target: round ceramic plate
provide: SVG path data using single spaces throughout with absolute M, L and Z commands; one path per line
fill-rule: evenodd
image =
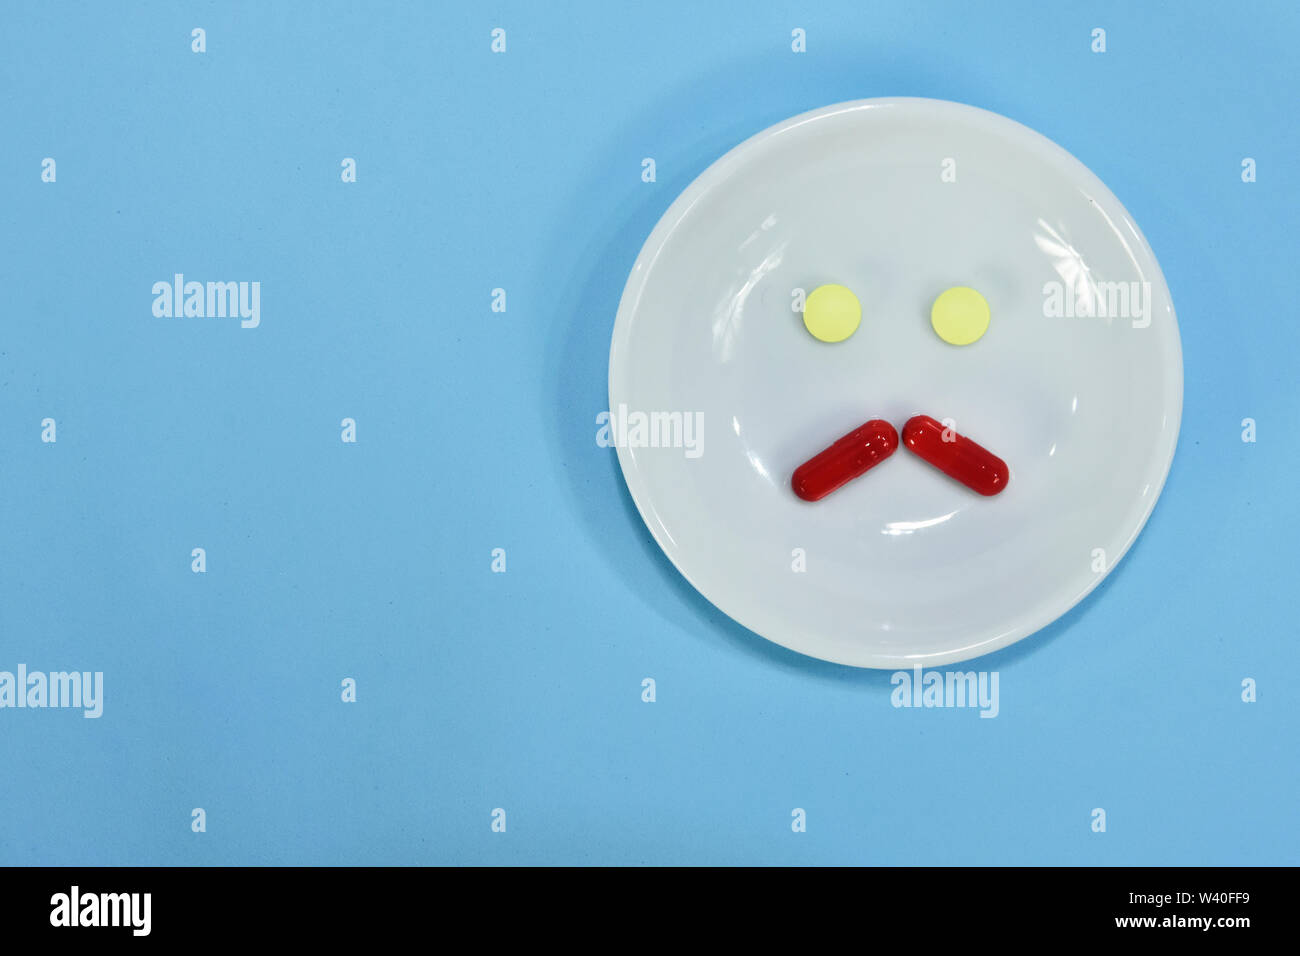
M 1182 361 L 1175 312 L 1157 261 L 1130 215 L 1089 169 L 1043 136 L 999 115 L 949 102 L 907 98 L 856 101 L 804 113 L 765 130 L 718 159 L 678 197 L 652 232 L 631 271 L 617 314 L 609 361 L 610 431 L 629 490 L 650 532 L 678 569 L 709 601 L 756 634 L 805 654 L 849 665 L 884 668 L 943 665 L 996 650 L 1043 628 L 1084 598 L 1118 562 L 1147 521 L 1171 466 L 1181 417 Z M 942 420 L 1007 461 L 1011 478 L 1001 494 L 983 498 L 902 448 L 869 472 L 813 504 L 794 496 L 790 477 L 797 466 L 869 419 L 886 419 L 898 429 L 917 413 Z M 804 294 L 827 282 L 851 288 L 862 305 L 862 323 L 848 340 L 831 345 L 810 336 L 800 314 Z M 972 286 L 988 300 L 992 318 L 985 336 L 968 346 L 949 346 L 931 328 L 930 307 L 941 291 Z

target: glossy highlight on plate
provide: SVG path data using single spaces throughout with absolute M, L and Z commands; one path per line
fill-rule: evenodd
M 817 501 L 863 474 L 893 454 L 898 446 L 898 433 L 888 421 L 873 419 L 855 429 L 798 467 L 792 476 L 792 488 L 797 496 L 806 501 Z
M 995 496 L 1005 489 L 1009 479 L 1009 468 L 1003 460 L 972 440 L 955 432 L 928 415 L 919 415 L 910 419 L 904 426 L 902 434 L 903 443 L 915 454 L 944 473 L 984 496 Z M 945 440 L 945 431 L 950 435 Z

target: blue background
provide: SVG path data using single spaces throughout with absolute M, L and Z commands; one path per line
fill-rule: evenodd
M 1297 15 L 1291 6 L 885 3 L 472 5 L 86 5 L 6 4 L 0 17 L 0 249 L 5 295 L 0 352 L 0 670 L 103 670 L 105 713 L 96 721 L 69 710 L 0 710 L 0 864 L 424 863 L 1298 863 L 1295 671 L 1296 395 Z M 1138 220 L 1161 261 L 1179 313 L 1187 383 L 1180 445 L 1164 495 L 1138 544 L 1091 598 L 1044 632 L 968 667 L 1001 672 L 1001 714 L 891 708 L 889 676 L 807 660 L 744 631 L 694 592 L 656 548 L 625 491 L 613 450 L 596 446 L 614 312 L 638 248 L 678 192 L 725 150 L 785 116 L 838 101 L 885 94 L 949 98 L 1001 112 L 1053 138 L 1095 170 Z M 262 323 L 153 317 L 151 285 L 172 277 L 262 282 Z M 190 573 L 191 548 L 207 548 L 207 574 Z M 358 182 L 340 182 L 341 158 L 357 158 Z M 358 702 L 340 702 L 340 680 L 357 679 Z M 57 444 L 40 442 L 42 418 L 57 419 Z M 339 441 L 343 417 L 357 420 L 357 444 Z M 792 28 L 807 30 L 807 54 L 790 52 Z M 495 26 L 508 30 L 504 56 L 488 49 Z M 656 158 L 658 182 L 641 182 L 641 158 Z M 1091 808 L 1107 809 L 1107 833 L 1091 832 Z M 1245 156 L 1258 160 L 1258 183 L 1240 181 Z M 190 52 L 194 26 L 207 29 L 207 53 Z M 490 311 L 492 288 L 506 288 L 508 312 Z M 1108 53 L 1089 51 L 1096 26 L 1107 29 Z M 1241 441 L 1242 418 L 1258 420 L 1258 442 Z M 1241 702 L 1245 677 L 1259 681 L 1258 703 Z M 494 807 L 508 810 L 507 833 L 490 831 Z M 193 807 L 206 809 L 207 833 L 190 832 Z M 658 702 L 641 702 L 642 678 L 657 680 Z M 507 574 L 490 572 L 495 547 L 507 549 Z M 793 807 L 807 810 L 807 833 L 791 832 Z M 57 159 L 57 183 L 39 178 L 45 156 Z

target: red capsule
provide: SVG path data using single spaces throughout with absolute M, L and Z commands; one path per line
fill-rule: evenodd
M 944 473 L 982 495 L 991 496 L 998 494 L 1007 486 L 1010 470 L 1004 461 L 977 443 L 948 429 L 949 440 L 944 440 L 945 426 L 930 416 L 919 415 L 910 419 L 904 426 L 902 434 L 903 442 L 911 451 Z
M 792 476 L 792 487 L 796 495 L 807 502 L 819 500 L 853 479 L 858 477 L 894 453 L 898 446 L 898 433 L 890 423 L 882 420 L 871 420 L 841 438 L 824 450 L 798 467 Z

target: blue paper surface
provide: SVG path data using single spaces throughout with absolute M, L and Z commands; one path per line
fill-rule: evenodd
M 1292 4 L 832 3 L 810 4 L 263 4 L 7 5 L 0 14 L 0 251 L 6 296 L 0 323 L 0 671 L 102 673 L 100 717 L 72 707 L 0 707 L 0 864 L 650 863 L 801 864 L 1297 864 L 1297 833 L 1296 376 L 1297 14 Z M 846 99 L 901 95 L 947 98 L 1001 112 L 1057 141 L 1095 171 L 1136 217 L 1160 261 L 1179 313 L 1186 381 L 1182 437 L 1164 494 L 1136 546 L 1093 595 L 1045 632 L 961 668 L 999 673 L 998 717 L 969 708 L 895 708 L 890 676 L 803 659 L 732 624 L 672 569 L 635 513 L 612 450 L 596 444 L 614 312 L 637 250 L 674 197 L 721 153 L 785 116 Z M 257 318 L 157 316 L 154 286 L 194 280 L 259 283 Z

